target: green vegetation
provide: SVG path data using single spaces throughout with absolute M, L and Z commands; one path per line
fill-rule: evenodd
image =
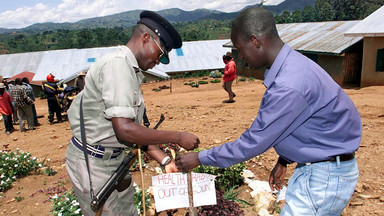
M 25 198 L 21 196 L 16 196 L 18 197 L 14 197 L 17 202 L 20 202 L 25 199 Z
M 203 84 L 201 85 L 205 84 L 208 84 L 210 82 L 206 81 L 201 81 L 203 80 L 199 81 L 198 80 L 198 84 Z
M 224 169 L 213 167 L 200 165 L 193 170 L 193 172 L 202 173 L 206 173 L 210 174 L 215 175 L 217 176 L 216 181 L 216 188 L 219 190 L 226 192 L 232 190 L 243 184 L 243 179 L 241 175 L 241 174 L 245 168 L 245 164 L 244 163 L 240 163 Z
M 370 0 L 366 1 L 356 0 L 316 0 L 314 7 L 307 5 L 301 10 L 294 10 L 292 13 L 285 9 L 281 14 L 275 16 L 276 23 L 288 23 L 311 22 L 329 21 L 350 20 L 359 20 L 363 19 L 379 8 L 384 4 L 384 0 Z
M 52 215 L 56 216 L 61 215 L 74 215 L 72 216 L 78 215 L 82 215 L 82 214 L 79 202 L 77 201 L 76 196 L 73 190 L 66 192 L 62 195 L 55 195 L 52 199 Z
M 104 47 L 126 44 L 132 33 L 136 18 L 141 11 L 131 11 L 123 13 L 109 16 L 102 18 L 94 18 L 80 21 L 75 23 L 57 24 L 38 24 L 10 33 L 6 33 L 0 34 L 0 51 L 4 54 L 62 49 L 81 48 Z M 313 1 L 309 2 L 306 0 L 296 2 L 294 7 L 285 4 L 278 7 L 266 7 L 274 13 L 276 13 L 276 23 L 284 23 L 343 20 L 357 20 L 365 18 L 384 4 L 384 0 L 369 0 L 365 1 L 357 0 L 317 0 L 312 8 Z M 193 15 L 190 14 L 180 15 L 180 9 L 170 9 L 161 13 L 165 16 L 169 16 L 171 21 L 179 32 L 183 41 L 207 40 L 229 38 L 231 25 L 232 22 L 237 13 L 230 13 L 210 12 L 207 10 L 198 10 L 191 12 Z M 301 5 L 308 5 L 300 10 L 296 9 Z M 285 8 L 284 12 L 281 8 Z
M 17 149 L 16 152 L 10 151 L 0 151 L 0 192 L 4 192 L 9 189 L 14 181 L 18 178 L 29 174 L 30 172 L 35 171 L 42 166 L 43 163 L 40 163 L 36 157 L 32 157 L 30 153 Z
M 222 73 L 218 70 L 213 70 L 215 71 L 211 71 L 209 75 L 211 78 L 221 78 L 222 77 Z
M 220 83 L 222 81 L 219 79 L 215 79 L 210 81 L 212 83 Z
M 70 215 L 74 216 L 78 215 L 82 215 L 79 202 L 78 202 L 75 194 L 73 190 L 66 192 L 62 195 L 55 195 L 52 199 L 52 215 L 56 216 L 63 215 Z M 134 204 L 136 207 L 140 215 L 142 212 L 142 196 L 141 191 L 135 183 L 134 186 Z M 146 208 L 150 207 L 151 205 L 151 200 L 147 191 L 145 191 L 145 202 Z
M 135 189 L 134 196 L 134 204 L 136 207 L 139 214 L 141 214 L 143 213 L 142 198 L 142 191 L 134 182 L 134 191 Z M 144 191 L 145 199 L 145 204 L 147 210 L 151 205 L 151 200 L 148 192 L 146 191 Z

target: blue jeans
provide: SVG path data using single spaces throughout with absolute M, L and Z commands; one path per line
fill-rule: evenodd
M 307 215 L 305 216 L 314 215 L 329 216 L 340 215 L 348 203 L 354 191 L 357 181 L 359 173 L 355 157 L 353 160 L 338 163 L 336 162 L 321 162 L 308 165 L 304 164 L 298 164 L 293 174 L 289 180 L 286 196 L 286 203 L 281 211 L 281 215 Z

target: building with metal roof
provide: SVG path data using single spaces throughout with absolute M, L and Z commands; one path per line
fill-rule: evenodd
M 164 72 L 170 75 L 177 73 L 184 72 L 197 71 L 206 70 L 223 69 L 225 65 L 222 60 L 222 56 L 227 52 L 230 51 L 230 47 L 223 47 L 223 44 L 229 40 L 227 39 L 223 40 L 213 40 L 197 41 L 183 42 L 183 46 L 179 49 L 172 50 L 169 54 L 171 60 L 170 64 L 166 65 L 162 64 L 156 66 L 153 70 L 159 72 Z
M 47 75 L 51 73 L 55 75 L 55 79 L 60 80 L 65 80 L 69 81 L 77 76 L 77 73 L 88 68 L 95 61 L 106 54 L 114 51 L 117 47 L 105 47 L 101 48 L 73 49 L 37 52 L 14 54 L 0 55 L 0 73 L 5 79 L 16 75 L 24 71 L 36 73 L 32 81 L 45 81 Z M 183 48 L 172 50 L 169 54 L 171 62 L 167 65 L 161 64 L 152 69 L 145 72 L 147 78 L 150 77 L 153 79 L 164 78 L 168 78 L 169 74 L 176 73 L 205 70 L 223 69 L 225 65 L 222 61 L 222 57 L 230 48 L 221 46 L 229 40 L 215 40 L 199 41 L 183 42 Z
M 345 36 L 349 36 L 354 37 L 358 36 L 360 37 L 364 37 L 363 49 L 362 66 L 361 79 L 360 86 L 380 85 L 384 85 L 384 5 L 360 22 L 347 31 L 345 32 Z
M 344 32 L 356 25 L 360 21 L 333 21 L 329 22 L 317 22 L 299 23 L 277 24 L 276 26 L 281 39 L 291 47 L 307 56 L 316 62 L 326 70 L 338 84 L 358 84 L 360 81 L 360 77 L 361 67 L 358 62 L 361 61 L 360 53 L 362 52 L 362 37 L 348 37 L 344 36 Z M 243 75 L 250 76 L 261 79 L 263 79 L 264 69 L 257 71 L 251 68 L 243 61 L 237 58 L 237 52 L 235 48 L 232 51 L 235 57 L 237 64 L 238 72 Z M 345 61 L 349 61 L 354 58 L 353 65 L 352 62 L 350 71 L 346 71 L 345 66 Z M 228 42 L 223 46 L 228 47 L 233 47 L 232 42 Z
M 361 21 L 345 32 L 345 35 L 350 36 L 371 37 L 384 37 L 384 5 L 377 10 Z

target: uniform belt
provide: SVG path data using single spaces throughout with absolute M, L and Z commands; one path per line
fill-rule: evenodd
M 105 148 L 99 145 L 88 145 L 87 143 L 87 153 L 91 156 L 99 158 L 103 158 L 105 150 Z M 81 142 L 75 137 L 72 137 L 71 140 L 72 143 L 81 150 L 83 151 L 83 146 Z M 123 151 L 122 147 L 121 149 L 113 150 L 113 152 L 110 158 L 110 159 L 117 158 Z
M 339 157 L 340 162 L 348 161 L 354 159 L 355 155 L 355 152 L 354 152 L 350 154 L 346 154 L 335 156 L 334 156 L 330 159 L 326 160 L 313 162 L 308 163 L 304 163 L 307 165 L 316 163 L 325 162 L 337 162 L 337 157 Z

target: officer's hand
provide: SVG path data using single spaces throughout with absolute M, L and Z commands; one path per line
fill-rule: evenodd
M 180 132 L 178 145 L 182 147 L 187 150 L 191 150 L 197 148 L 200 141 L 198 137 L 192 134 L 184 132 Z
M 169 173 L 178 172 L 177 166 L 176 165 L 174 161 L 172 161 L 172 162 L 166 165 L 165 165 L 164 169 L 165 173 Z
M 176 157 L 176 163 L 178 170 L 183 172 L 187 172 L 201 164 L 198 157 L 199 152 L 190 152 L 192 153 L 187 153 Z
M 275 189 L 279 191 L 280 189 L 281 191 L 283 184 L 282 186 L 283 181 L 286 171 L 286 167 L 279 163 L 277 163 L 272 171 L 270 175 L 269 182 L 270 187 L 273 192 Z

